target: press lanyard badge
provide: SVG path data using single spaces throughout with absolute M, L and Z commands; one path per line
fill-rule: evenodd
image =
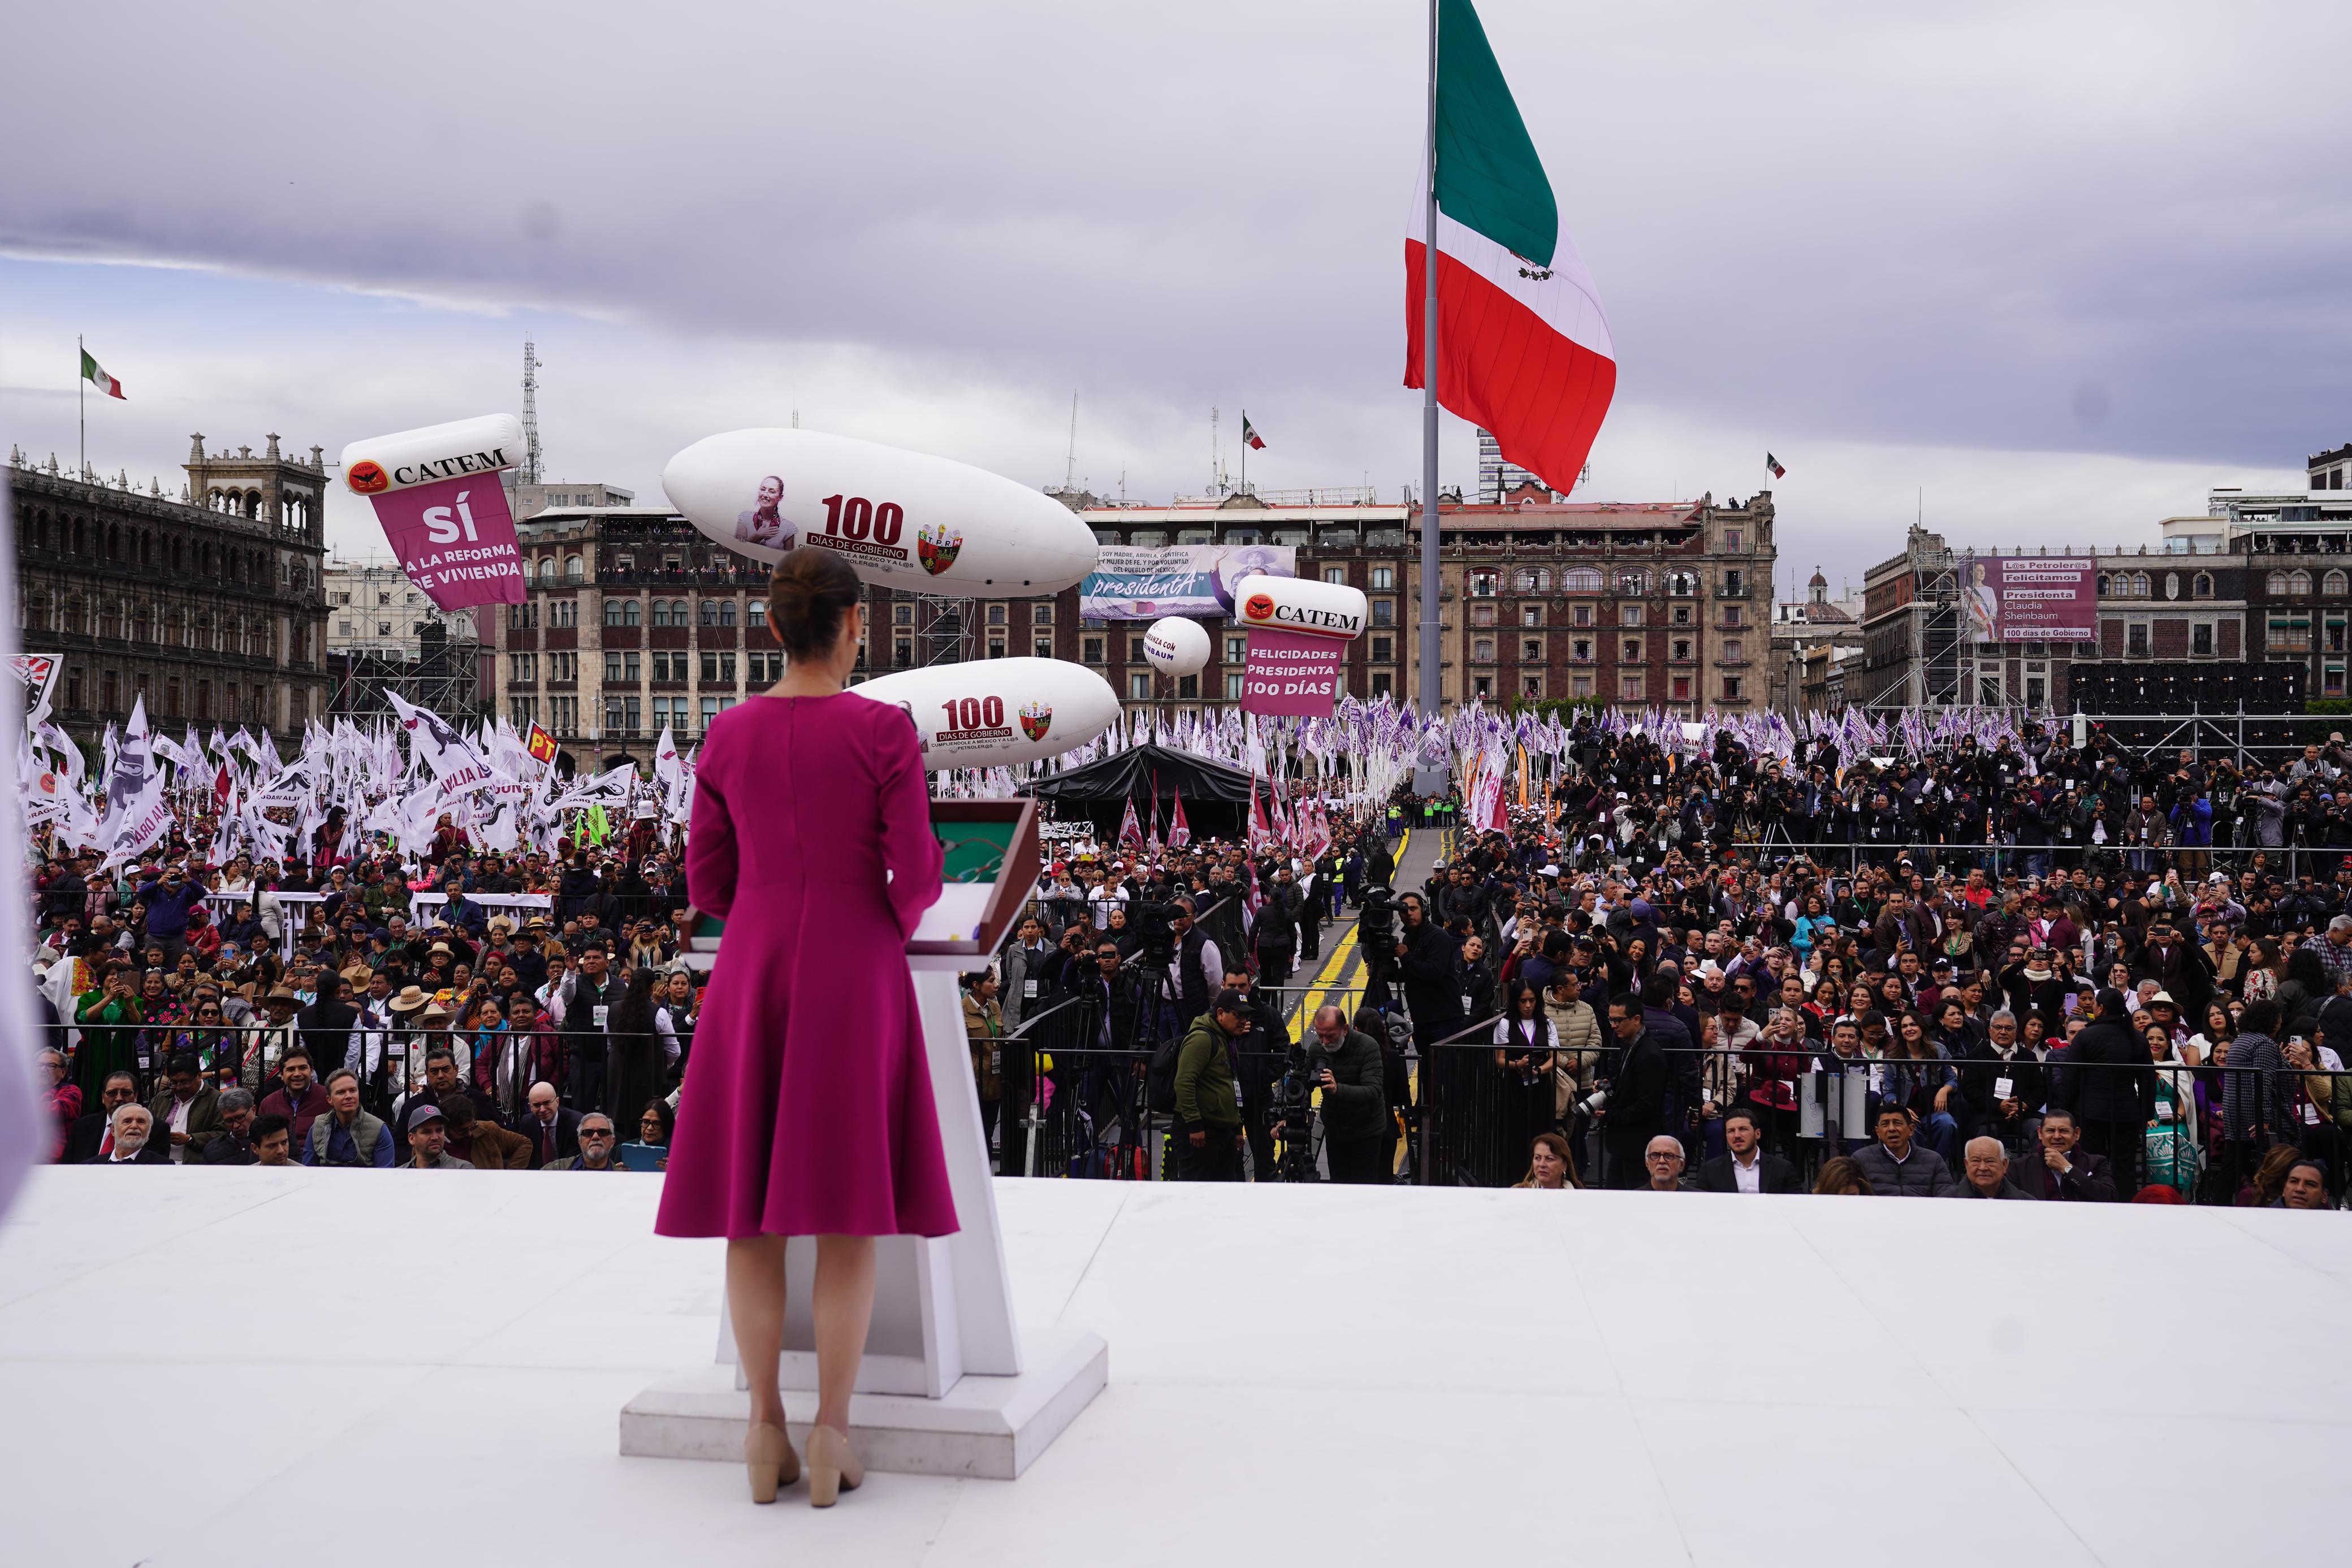
M 607 1020 L 610 1010 L 608 1005 L 599 1004 L 593 1007 L 592 1011 L 593 1025 L 596 1030 L 603 1030 L 607 1027 Z
M 1996 1080 L 1994 1087 L 1994 1096 L 1996 1100 L 2006 1100 L 2012 1097 L 2014 1085 L 2012 1078 L 2001 1077 Z

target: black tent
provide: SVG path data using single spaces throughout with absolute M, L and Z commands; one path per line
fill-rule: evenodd
M 1135 800 L 1139 819 L 1150 809 L 1156 782 L 1164 835 L 1176 796 L 1181 795 L 1189 826 L 1197 836 L 1241 837 L 1252 791 L 1252 776 L 1245 771 L 1186 752 L 1146 745 L 1117 752 L 1097 761 L 1046 778 L 1026 791 L 1042 800 L 1054 801 L 1061 820 L 1087 819 L 1105 836 L 1117 833 L 1128 800 Z

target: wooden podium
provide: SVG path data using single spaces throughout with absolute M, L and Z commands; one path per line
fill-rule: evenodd
M 988 1154 L 964 1027 L 958 976 L 984 967 L 1030 896 L 1038 862 L 1034 801 L 933 801 L 932 828 L 947 850 L 946 886 L 907 946 L 959 1230 L 949 1238 L 887 1237 L 877 1242 L 875 1312 L 851 1412 L 853 1435 L 872 1469 L 1012 1478 L 1049 1444 L 1107 1382 L 1108 1350 L 1097 1335 L 1072 1329 L 1023 1331 L 1015 1324 Z M 646 1389 L 622 1411 L 623 1454 L 738 1461 L 750 1406 L 723 1303 L 714 1366 Z M 817 1381 L 810 1301 L 814 1262 L 813 1238 L 787 1240 L 787 1316 L 780 1379 L 795 1442 L 814 1416 Z M 712 930 L 697 946 L 719 944 Z

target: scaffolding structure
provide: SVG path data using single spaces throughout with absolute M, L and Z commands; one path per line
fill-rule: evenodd
M 1962 617 L 1958 560 L 1940 535 L 1915 526 L 1906 536 L 1905 569 L 1912 582 L 1912 598 L 1905 607 L 1908 643 L 1902 678 L 1890 683 L 1864 705 L 1866 712 L 1970 706 L 1962 680 Z
M 918 596 L 915 601 L 915 651 L 917 665 L 929 666 L 962 663 L 973 658 L 973 618 L 969 599 Z
M 328 668 L 332 683 L 329 714 L 355 720 L 394 716 L 389 694 L 451 719 L 475 722 L 483 716 L 478 683 L 480 643 L 467 627 L 457 636 L 444 624 L 427 622 L 416 631 L 417 654 L 411 658 L 402 647 L 361 646 L 329 650 Z

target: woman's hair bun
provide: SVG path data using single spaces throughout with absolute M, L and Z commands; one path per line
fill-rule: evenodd
M 838 639 L 845 614 L 860 600 L 861 584 L 854 570 L 840 556 L 820 549 L 805 548 L 794 550 L 774 568 L 770 583 L 768 622 L 788 658 L 796 662 L 824 654 Z

